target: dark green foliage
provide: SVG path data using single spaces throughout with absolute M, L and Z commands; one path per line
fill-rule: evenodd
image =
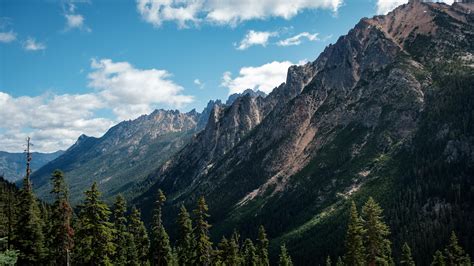
M 388 265 L 391 260 L 391 241 L 387 238 L 390 233 L 388 226 L 384 223 L 382 215 L 382 208 L 370 196 L 368 200 L 362 208 L 362 215 L 364 223 L 365 237 L 365 244 L 367 251 L 367 263 L 370 265 Z
M 445 260 L 445 258 L 441 251 L 437 250 L 433 256 L 433 262 L 432 260 L 431 266 L 444 266 L 446 265 Z
M 331 257 L 329 256 L 327 256 L 325 264 L 327 266 L 332 266 L 332 264 Z
M 20 197 L 20 193 L 17 187 L 4 179 L 1 175 L 0 178 L 0 238 L 6 238 L 5 249 L 9 249 L 13 248 L 14 235 L 18 217 L 18 204 Z
M 471 262 L 470 258 L 459 244 L 458 241 L 456 234 L 455 235 L 454 230 L 451 234 L 450 241 L 448 245 L 445 250 L 446 259 L 447 265 L 454 266 L 454 265 L 459 266 L 470 266 Z
M 148 263 L 149 253 L 149 249 L 150 243 L 146 229 L 142 220 L 141 219 L 141 215 L 139 210 L 134 206 L 131 211 L 129 219 L 129 227 L 128 229 L 133 241 L 131 241 L 136 248 L 136 252 L 137 260 L 139 265 L 145 265 Z
M 193 233 L 192 221 L 188 212 L 184 205 L 181 205 L 177 220 L 178 228 L 177 252 L 180 265 L 191 265 L 194 257 L 195 256 L 194 251 L 195 241 Z
M 400 265 L 413 266 L 415 266 L 415 263 L 412 257 L 411 249 L 410 249 L 409 245 L 405 242 L 402 248 L 402 257 L 400 261 Z
M 240 255 L 240 248 L 238 242 L 238 236 L 237 238 L 235 233 L 228 241 L 226 237 L 223 237 L 221 241 L 218 245 L 218 261 L 224 265 L 241 265 L 242 263 L 242 259 Z
M 269 261 L 268 252 L 269 241 L 266 234 L 264 226 L 260 226 L 259 229 L 257 243 L 257 255 L 259 259 L 259 265 L 267 266 L 269 265 Z
M 354 265 L 361 266 L 365 265 L 365 249 L 363 243 L 363 237 L 365 233 L 362 222 L 361 218 L 360 218 L 354 201 L 352 201 L 350 210 L 348 227 L 346 235 L 346 243 L 345 241 L 346 252 L 344 258 L 345 263 L 348 265 Z
M 113 243 L 115 246 L 115 251 L 112 257 L 112 261 L 114 265 L 127 265 L 128 261 L 127 256 L 128 251 L 127 248 L 127 244 L 130 240 L 129 234 L 127 228 L 127 220 L 125 216 L 126 208 L 126 203 L 124 197 L 120 195 L 116 197 L 116 200 L 113 207 L 113 222 L 114 226 L 113 237 Z
M 285 245 L 282 245 L 280 249 L 281 249 L 279 258 L 279 262 L 278 265 L 281 266 L 292 266 L 293 264 L 290 255 L 289 255 Z
M 0 265 L 15 265 L 18 259 L 19 252 L 16 250 L 11 250 L 5 247 L 8 245 L 8 241 L 7 237 L 2 237 L 4 238 L 0 238 Z
M 20 193 L 20 199 L 18 209 L 18 222 L 16 226 L 16 236 L 15 247 L 21 252 L 18 260 L 19 265 L 33 265 L 41 263 L 44 256 L 44 245 L 43 224 L 39 207 L 38 202 L 33 193 L 31 183 L 28 177 L 25 177 L 23 181 L 23 187 Z
M 100 198 L 100 192 L 98 191 L 97 184 L 94 182 L 90 189 L 85 192 L 85 197 L 84 201 L 79 207 L 80 211 L 78 217 L 78 223 L 76 231 L 75 246 L 75 262 L 81 264 L 106 265 L 112 265 L 111 257 L 114 251 L 113 236 L 113 224 L 108 221 L 111 213 L 108 207 Z
M 342 259 L 340 258 L 342 257 L 338 257 L 338 258 L 336 262 L 336 266 L 344 266 L 345 265 Z
M 162 218 L 162 208 L 166 199 L 164 194 L 160 189 L 157 194 L 157 199 L 155 203 L 152 225 L 151 240 L 151 244 L 152 264 L 156 266 L 165 266 L 170 264 L 172 259 L 172 250 L 170 244 L 169 237 L 163 225 Z
M 244 244 L 242 250 L 243 265 L 248 266 L 257 266 L 259 260 L 256 251 L 256 249 L 251 239 L 247 238 L 244 242 Z
M 73 239 L 74 235 L 74 230 L 71 225 L 73 213 L 72 209 L 69 203 L 68 190 L 64 180 L 64 175 L 62 171 L 57 170 L 53 172 L 52 177 L 53 188 L 50 194 L 53 194 L 54 202 L 52 205 L 51 225 L 51 235 L 52 241 L 49 247 L 49 251 L 51 258 L 55 263 L 57 265 L 62 265 L 67 264 L 68 259 L 70 258 L 70 254 L 73 248 L 74 243 Z
M 207 220 L 209 216 L 208 211 L 208 207 L 204 197 L 200 197 L 198 201 L 197 207 L 194 211 L 196 225 L 195 226 L 195 234 L 196 242 L 194 264 L 197 265 L 210 265 L 211 261 L 212 243 L 209 236 L 209 230 L 211 226 Z

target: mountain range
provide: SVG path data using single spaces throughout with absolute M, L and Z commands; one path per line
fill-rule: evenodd
M 96 180 L 107 200 L 121 192 L 142 211 L 148 222 L 157 190 L 162 189 L 168 197 L 163 216 L 172 237 L 176 233 L 171 226 L 182 203 L 192 209 L 198 197 L 205 196 L 211 209 L 212 235 L 229 235 L 237 228 L 243 237 L 255 235 L 259 224 L 266 226 L 274 250 L 278 243 L 287 242 L 296 265 L 320 264 L 326 255 L 336 256 L 342 253 L 344 234 L 349 203 L 352 199 L 359 205 L 372 195 L 387 210 L 384 214 L 390 226 L 395 256 L 399 256 L 402 238 L 413 247 L 415 260 L 423 266 L 454 229 L 469 253 L 474 254 L 474 93 L 474 16 L 472 4 L 458 3 L 451 5 L 411 1 L 386 15 L 363 19 L 350 31 L 324 50 L 315 61 L 289 68 L 285 83 L 277 85 L 270 94 L 248 93 L 231 97 L 226 104 L 211 101 L 203 113 L 158 110 L 135 120 L 123 122 L 112 128 L 101 138 L 81 136 L 65 153 L 35 172 L 31 178 L 38 194 L 46 199 L 49 189 L 47 177 L 56 167 L 65 171 L 73 202 L 78 202 L 82 191 Z
M 25 160 L 26 162 L 26 157 L 25 153 L 12 153 L 8 152 L 0 151 L 0 175 L 10 182 L 14 182 L 24 177 L 26 171 L 26 167 Z M 65 152 L 63 151 L 59 151 L 51 153 L 42 153 L 36 152 L 32 153 L 33 160 L 31 166 L 32 170 L 34 171 L 40 168 L 47 163 L 53 160 Z

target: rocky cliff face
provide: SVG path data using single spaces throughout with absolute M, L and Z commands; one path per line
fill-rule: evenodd
M 329 230 L 331 218 L 341 215 L 347 199 L 374 195 L 389 202 L 388 195 L 399 189 L 396 179 L 407 174 L 399 164 L 421 144 L 413 144 L 426 120 L 426 110 L 431 110 L 433 103 L 430 99 L 442 91 L 437 76 L 442 66 L 454 64 L 472 74 L 474 46 L 472 4 L 455 4 L 451 7 L 444 4 L 414 2 L 402 6 L 387 15 L 361 20 L 350 32 L 328 47 L 314 62 L 301 66 L 294 66 L 289 69 L 287 81 L 276 88 L 266 98 L 246 96 L 236 99 L 230 107 L 214 109 L 205 130 L 160 169 L 148 178 L 151 188 L 134 202 L 145 208 L 150 207 L 154 194 L 158 188 L 165 190 L 170 200 L 169 212 L 179 203 L 192 204 L 200 194 L 206 196 L 211 207 L 216 234 L 229 233 L 237 226 L 244 234 L 250 233 L 259 224 L 265 224 L 271 236 L 289 241 L 306 237 L 341 237 L 341 228 Z M 297 240 L 293 246 L 297 255 L 306 252 Z M 335 251 L 320 244 L 321 257 Z M 310 263 L 301 257 L 299 263 Z
M 201 115 L 194 111 L 183 113 L 175 111 L 156 110 L 148 115 L 144 115 L 134 120 L 124 121 L 113 127 L 102 138 L 95 138 L 82 135 L 64 154 L 33 173 L 32 178 L 34 186 L 40 197 L 47 197 L 50 189 L 49 176 L 54 169 L 62 169 L 65 173 L 66 179 L 70 187 L 72 200 L 75 204 L 82 196 L 82 192 L 96 180 L 107 198 L 118 193 L 125 193 L 135 183 L 143 180 L 150 171 L 159 165 L 182 147 L 197 131 L 197 126 Z

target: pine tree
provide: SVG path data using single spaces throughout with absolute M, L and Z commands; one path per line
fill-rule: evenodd
M 326 261 L 326 266 L 332 266 L 332 264 L 331 257 L 329 256 L 327 256 Z
M 292 266 L 293 264 L 291 258 L 288 253 L 285 245 L 282 245 L 280 248 L 281 250 L 279 258 L 279 262 L 278 265 L 281 266 Z
M 251 239 L 247 238 L 244 242 L 242 254 L 243 260 L 243 265 L 248 266 L 257 266 L 259 261 L 259 259 L 256 253 L 256 249 Z
M 432 260 L 431 266 L 444 266 L 446 265 L 445 261 L 445 257 L 443 255 L 441 251 L 437 250 L 434 255 L 433 258 L 433 262 Z
M 112 257 L 113 265 L 128 265 L 127 254 L 127 243 L 129 238 L 128 234 L 127 225 L 127 220 L 125 216 L 126 208 L 126 201 L 122 195 L 117 195 L 113 208 L 113 222 L 114 226 L 113 237 L 113 242 L 115 246 L 115 251 Z
M 64 179 L 64 175 L 62 171 L 57 170 L 52 173 L 52 179 L 53 187 L 51 191 L 54 198 L 54 202 L 52 206 L 52 226 L 51 230 L 52 242 L 50 246 L 51 259 L 58 265 L 66 265 L 69 263 L 70 253 L 73 248 L 74 240 L 73 242 L 74 232 L 71 224 L 73 212 L 69 203 L 68 192 Z
M 109 222 L 110 211 L 108 207 L 100 198 L 100 193 L 97 186 L 97 183 L 94 182 L 90 189 L 84 192 L 85 196 L 84 202 L 79 207 L 80 211 L 78 217 L 78 227 L 75 240 L 75 250 L 76 264 L 111 265 L 111 261 L 110 258 L 114 251 L 113 238 L 113 224 Z
M 209 229 L 211 226 L 207 221 L 209 216 L 208 211 L 208 207 L 204 198 L 205 197 L 199 197 L 197 208 L 194 211 L 196 224 L 195 229 L 196 245 L 195 249 L 196 253 L 194 261 L 194 265 L 210 265 L 211 261 L 212 243 L 209 236 Z
M 400 263 L 400 265 L 415 266 L 415 263 L 412 257 L 411 249 L 410 249 L 409 245 L 405 242 L 402 248 L 402 257 Z
M 344 263 L 342 259 L 340 258 L 342 257 L 338 257 L 337 261 L 336 262 L 336 266 L 344 266 Z
M 150 243 L 146 229 L 142 220 L 141 219 L 141 215 L 139 210 L 135 207 L 133 207 L 129 219 L 129 232 L 133 239 L 133 243 L 135 246 L 139 265 L 147 265 L 148 262 Z
M 380 265 L 387 265 L 391 263 L 391 243 L 387 238 L 390 233 L 388 226 L 383 222 L 382 211 L 381 207 L 376 203 L 372 197 L 369 197 L 368 201 L 364 204 L 362 211 L 365 234 L 365 243 L 367 255 L 367 262 L 369 266 Z
M 217 255 L 219 261 L 225 265 L 241 265 L 242 263 L 239 250 L 240 248 L 238 242 L 238 234 L 234 233 L 231 239 L 227 241 L 227 238 L 223 237 L 221 241 L 218 245 L 219 250 Z
M 177 252 L 180 265 L 191 265 L 194 257 L 194 245 L 195 245 L 193 236 L 193 232 L 192 221 L 188 212 L 184 205 L 181 205 L 177 223 L 178 223 L 178 229 Z
M 44 245 L 43 224 L 38 203 L 32 191 L 32 185 L 28 174 L 23 181 L 23 187 L 20 193 L 20 199 L 18 208 L 19 210 L 18 221 L 16 227 L 16 240 L 15 247 L 19 249 L 20 253 L 18 261 L 18 265 L 36 265 L 42 262 L 44 254 Z
M 354 201 L 352 201 L 348 226 L 345 245 L 346 249 L 346 253 L 344 257 L 344 262 L 348 265 L 362 266 L 365 265 L 365 249 L 363 243 L 363 239 L 364 231 L 362 222 L 360 218 Z
M 268 249 L 269 241 L 267 238 L 264 227 L 262 225 L 259 227 L 258 238 L 257 252 L 259 259 L 259 265 L 265 266 L 269 266 Z
M 458 239 L 456 235 L 453 230 L 450 238 L 450 242 L 446 248 L 445 251 L 447 262 L 448 265 L 465 266 L 470 266 L 471 264 L 470 258 L 459 244 Z
M 152 225 L 152 240 L 151 242 L 152 264 L 156 266 L 164 266 L 169 265 L 172 259 L 172 250 L 170 244 L 169 237 L 163 225 L 162 220 L 162 208 L 166 199 L 164 194 L 160 189 L 157 195 L 157 199 L 155 203 Z
M 134 237 L 130 232 L 126 234 L 126 260 L 128 264 L 127 265 L 133 266 L 137 266 L 141 265 L 141 263 L 138 255 L 138 251 L 137 247 L 135 243 Z

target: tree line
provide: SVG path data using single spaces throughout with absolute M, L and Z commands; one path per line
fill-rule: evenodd
M 186 265 L 269 266 L 270 262 L 268 250 L 269 242 L 264 226 L 260 226 L 255 240 L 248 238 L 242 240 L 237 230 L 230 236 L 223 236 L 219 243 L 213 244 L 210 235 L 209 210 L 204 197 L 199 197 L 195 209 L 190 213 L 182 204 L 176 219 L 178 234 L 173 246 L 162 220 L 162 209 L 166 201 L 166 196 L 160 189 L 157 193 L 150 230 L 146 228 L 142 220 L 140 211 L 134 206 L 128 208 L 124 197 L 119 194 L 111 208 L 101 199 L 97 184 L 93 184 L 90 189 L 84 192 L 85 198 L 78 207 L 76 216 L 69 202 L 68 191 L 62 171 L 57 170 L 52 173 L 52 193 L 54 200 L 52 204 L 47 204 L 37 200 L 33 192 L 31 182 L 28 177 L 24 177 L 22 190 L 17 191 L 7 184 L 2 187 L 1 207 L 0 250 L 0 265 L 97 265 L 152 265 L 157 266 L 172 265 Z M 383 220 L 382 209 L 373 198 L 369 198 L 362 208 L 360 216 L 354 202 L 351 204 L 345 242 L 345 254 L 334 261 L 328 256 L 325 265 L 396 265 L 391 253 L 390 229 Z M 446 248 L 435 253 L 431 265 L 435 266 L 454 265 L 471 265 L 470 258 L 459 244 L 454 231 Z M 402 255 L 397 264 L 404 265 L 415 265 L 410 248 L 406 242 L 402 248 Z M 276 264 L 283 266 L 293 265 L 287 247 L 283 244 Z

